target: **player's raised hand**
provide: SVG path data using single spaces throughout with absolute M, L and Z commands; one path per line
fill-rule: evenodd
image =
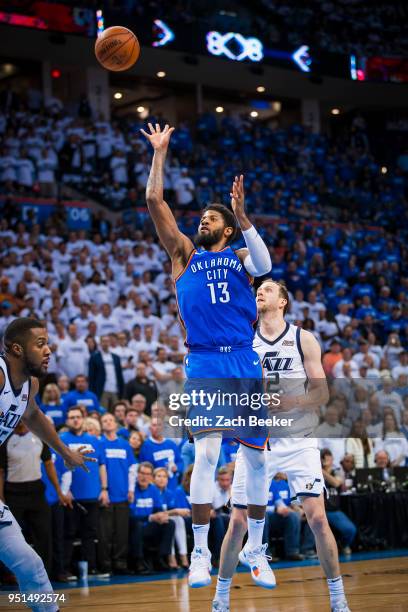
M 86 466 L 86 462 L 95 462 L 98 460 L 95 458 L 87 457 L 86 454 L 93 452 L 93 450 L 86 446 L 80 446 L 77 450 L 72 450 L 67 447 L 63 455 L 65 465 L 68 469 L 72 470 L 78 467 L 82 468 L 87 472 L 89 472 L 89 468 Z
M 150 133 L 149 133 L 142 129 L 140 130 L 143 135 L 147 138 L 155 151 L 166 151 L 168 147 L 171 136 L 175 128 L 166 124 L 163 130 L 161 130 L 160 126 L 157 122 L 154 128 L 152 123 L 148 123 Z
M 243 175 L 236 176 L 232 186 L 230 194 L 231 200 L 231 206 L 234 213 L 237 216 L 245 212 L 244 206 L 245 202 L 244 189 L 244 179 Z

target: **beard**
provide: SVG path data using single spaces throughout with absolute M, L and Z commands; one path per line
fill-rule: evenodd
M 205 248 L 211 247 L 212 246 L 220 241 L 223 235 L 223 229 L 219 229 L 212 232 L 209 231 L 201 233 L 197 233 L 194 238 L 194 243 L 198 246 Z
M 44 377 L 47 373 L 47 371 L 42 365 L 38 365 L 34 363 L 28 358 L 26 358 L 25 363 L 25 369 L 28 375 L 33 377 L 40 378 Z

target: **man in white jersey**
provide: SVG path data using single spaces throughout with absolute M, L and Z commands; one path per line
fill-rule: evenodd
M 307 520 L 314 534 L 319 558 L 327 578 L 330 596 L 331 610 L 335 612 L 349 612 L 339 568 L 337 546 L 326 517 L 323 494 L 324 484 L 316 438 L 309 437 L 316 423 L 314 409 L 328 400 L 327 384 L 321 362 L 321 350 L 314 336 L 309 332 L 287 323 L 284 319 L 289 303 L 288 292 L 283 284 L 267 279 L 258 288 L 256 301 L 259 315 L 259 324 L 253 344 L 261 359 L 266 379 L 279 388 L 284 387 L 285 392 L 281 399 L 280 409 L 285 411 L 284 416 L 294 417 L 295 437 L 270 438 L 270 451 L 266 449 L 269 483 L 277 472 L 283 472 L 287 474 L 292 499 L 299 499 L 303 506 Z M 231 581 L 238 559 L 248 566 L 246 547 L 241 551 L 243 538 L 247 530 L 245 483 L 245 468 L 238 450 L 232 489 L 232 512 L 228 530 L 223 543 L 216 592 L 212 608 L 213 612 L 228 612 Z
M 69 469 L 80 467 L 88 471 L 84 462 L 94 460 L 83 455 L 88 452 L 83 446 L 73 452 L 61 441 L 49 419 L 41 412 L 35 401 L 39 386 L 37 378 L 46 374 L 51 352 L 48 343 L 47 331 L 42 323 L 34 319 L 26 318 L 18 318 L 11 322 L 5 331 L 3 340 L 5 352 L 0 358 L 0 444 L 4 443 L 13 432 L 21 419 L 31 431 L 61 455 Z M 0 559 L 17 578 L 21 593 L 25 596 L 40 594 L 40 599 L 51 600 L 46 603 L 32 603 L 28 604 L 35 612 L 54 612 L 59 609 L 57 599 L 54 594 L 43 563 L 37 553 L 28 545 L 23 536 L 20 527 L 4 501 L 0 498 Z

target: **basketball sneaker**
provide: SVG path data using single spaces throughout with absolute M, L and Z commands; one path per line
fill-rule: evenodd
M 348 606 L 348 604 L 346 600 L 344 600 L 340 602 L 334 605 L 335 606 L 331 608 L 331 612 L 351 612 Z
M 228 604 L 222 602 L 217 600 L 213 600 L 212 605 L 212 612 L 230 612 L 230 608 Z
M 211 578 L 210 573 L 212 568 L 211 565 L 211 556 L 208 549 L 203 549 L 199 547 L 195 547 L 192 553 L 188 580 L 189 586 L 193 588 L 198 588 L 210 585 L 211 583 Z
M 266 555 L 267 543 L 261 546 L 251 550 L 245 546 L 239 554 L 239 559 L 242 564 L 250 568 L 252 577 L 256 584 L 265 588 L 272 589 L 276 587 L 276 578 L 268 562 L 272 558 Z

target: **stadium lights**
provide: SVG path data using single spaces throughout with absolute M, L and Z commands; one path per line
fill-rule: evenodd
M 139 113 L 143 113 L 145 111 L 145 107 L 143 106 L 138 106 L 137 108 L 137 112 Z
M 156 75 L 159 78 L 164 78 L 166 76 L 166 72 L 164 71 L 158 71 Z
M 386 174 L 388 171 L 387 167 L 386 166 L 382 166 L 381 168 L 381 172 L 382 174 Z
M 251 117 L 254 118 L 258 117 L 258 112 L 254 110 L 255 111 L 251 111 L 250 114 Z
M 339 115 L 340 113 L 340 109 L 336 108 L 332 108 L 334 109 L 331 109 L 331 114 L 334 115 Z
M 262 93 L 265 92 L 265 87 L 263 86 L 258 86 L 256 89 L 256 90 L 258 93 Z
M 218 113 L 222 113 L 224 110 L 225 109 L 221 106 L 217 106 L 215 109 L 216 112 Z
M 121 92 L 115 92 L 113 97 L 117 100 L 122 99 L 123 95 Z

